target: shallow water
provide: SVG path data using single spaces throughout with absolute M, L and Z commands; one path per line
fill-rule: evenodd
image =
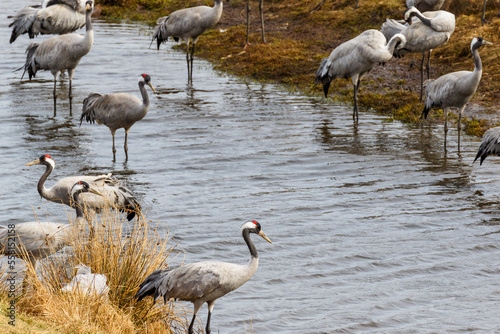
M 353 126 L 350 107 L 334 106 L 329 100 L 293 95 L 273 85 L 264 85 L 218 74 L 205 62 L 195 59 L 193 86 L 188 86 L 185 54 L 166 45 L 159 51 L 149 47 L 149 28 L 139 24 L 95 22 L 95 44 L 76 70 L 73 85 L 73 115 L 68 114 L 67 81 L 58 82 L 58 112 L 54 118 L 52 99 L 52 74 L 40 71 L 35 81 L 20 80 L 21 72 L 12 72 L 24 64 L 24 51 L 30 42 L 25 35 L 9 46 L 8 19 L 0 22 L 0 38 L 3 42 L 0 65 L 3 83 L 0 87 L 0 151 L 4 160 L 0 170 L 2 224 L 34 220 L 34 212 L 44 220 L 67 220 L 67 208 L 40 199 L 35 186 L 44 169 L 40 166 L 27 167 L 23 165 L 43 154 L 51 154 L 58 164 L 47 184 L 63 176 L 112 172 L 127 183 L 141 199 L 149 220 L 160 223 L 160 229 L 178 238 L 185 252 L 185 261 L 216 260 L 245 263 L 249 255 L 239 233 L 241 223 L 256 218 L 274 244 L 254 238 L 260 257 L 260 268 L 248 283 L 216 302 L 211 330 L 222 333 L 362 333 L 494 332 L 498 330 L 500 259 L 498 255 L 500 160 L 492 156 L 480 167 L 472 162 L 480 140 L 465 137 L 458 155 L 454 129 L 449 132 L 447 154 L 443 147 L 443 127 L 429 122 L 416 126 L 403 125 L 367 111 L 361 112 L 359 126 Z M 132 127 L 129 136 L 129 161 L 124 163 L 123 130 L 117 132 L 117 162 L 112 163 L 111 134 L 105 126 L 78 124 L 82 100 L 92 91 L 104 93 L 122 91 L 139 95 L 137 84 L 141 73 L 149 73 L 159 94 L 150 94 L 151 108 L 146 117 Z M 0 11 L 11 15 L 27 1 L 2 0 Z M 206 320 L 206 306 L 199 313 L 204 324 Z

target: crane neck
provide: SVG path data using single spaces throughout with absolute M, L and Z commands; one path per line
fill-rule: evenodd
M 86 20 L 86 30 L 87 34 L 88 32 L 93 30 L 91 19 L 92 12 L 94 12 L 91 10 L 87 10 L 85 14 Z
M 432 25 L 431 20 L 423 15 L 420 12 L 416 11 L 415 11 L 410 13 L 410 23 L 413 16 L 415 16 L 424 24 L 429 27 L 433 26 Z
M 249 249 L 252 259 L 258 259 L 258 255 L 257 250 L 250 237 L 250 233 L 248 229 L 244 229 L 242 232 L 243 239 L 244 239 Z
M 475 71 L 483 72 L 482 71 L 482 62 L 478 51 L 479 47 L 473 47 L 472 51 L 474 59 L 475 65 Z
M 397 46 L 400 45 L 398 48 L 399 49 L 403 48 L 405 46 L 406 42 L 406 38 L 401 34 L 396 34 L 390 39 L 386 46 L 388 51 L 391 53 L 389 54 L 394 54 L 394 52 Z
M 73 194 L 73 200 L 75 207 L 76 212 L 76 216 L 77 220 L 82 220 L 80 219 L 84 218 L 84 215 L 81 204 L 80 205 L 79 198 L 81 193 L 82 192 L 78 191 Z
M 149 107 L 150 103 L 149 96 L 145 86 L 147 84 L 143 81 L 139 81 L 138 85 L 143 99 L 143 105 L 147 107 Z
M 51 163 L 45 162 L 46 169 L 44 173 L 40 178 L 38 182 L 37 189 L 41 197 L 46 198 L 47 198 L 46 194 L 47 190 L 44 185 L 45 182 L 48 177 L 51 173 L 53 171 L 54 167 Z

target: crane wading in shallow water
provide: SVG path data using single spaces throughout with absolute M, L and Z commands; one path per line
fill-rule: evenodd
M 85 15 L 86 19 L 86 32 L 84 36 L 75 33 L 52 37 L 39 44 L 35 43 L 30 44 L 26 51 L 27 56 L 22 79 L 27 71 L 30 80 L 35 77 L 38 70 L 50 70 L 54 78 L 54 87 L 53 91 L 54 107 L 54 115 L 56 112 L 56 86 L 57 80 L 61 71 L 67 70 L 69 78 L 69 91 L 68 95 L 70 104 L 70 114 L 72 110 L 72 81 L 75 69 L 82 57 L 89 53 L 92 47 L 94 38 L 94 34 L 91 22 L 91 16 L 93 8 L 93 1 L 89 0 L 86 3 Z
M 84 206 L 89 210 L 99 213 L 102 209 L 110 207 L 126 213 L 129 221 L 133 219 L 136 214 L 140 213 L 141 208 L 133 193 L 114 177 L 111 177 L 111 173 L 98 176 L 72 176 L 63 178 L 59 180 L 50 188 L 45 188 L 44 184 L 47 178 L 55 168 L 55 162 L 50 155 L 46 154 L 37 159 L 25 165 L 27 166 L 36 165 L 46 165 L 46 170 L 39 180 L 37 189 L 41 197 L 54 202 L 74 207 L 74 204 L 71 199 L 71 188 L 77 181 L 85 181 L 94 189 L 99 191 L 102 196 L 96 196 L 92 194 L 84 194 L 82 197 Z
M 336 78 L 352 78 L 354 93 L 354 101 L 353 118 L 354 122 L 358 122 L 358 100 L 357 96 L 361 79 L 377 64 L 386 62 L 391 59 L 395 49 L 401 49 L 406 43 L 406 38 L 401 34 L 396 34 L 386 43 L 386 38 L 382 33 L 376 30 L 371 29 L 362 33 L 356 37 L 340 45 L 333 50 L 329 57 L 323 59 L 316 74 L 316 79 L 315 84 L 321 83 L 323 85 L 325 97 L 327 97 L 328 92 L 331 81 Z
M 426 118 L 431 109 L 435 107 L 440 108 L 444 110 L 445 118 L 444 133 L 445 131 L 445 150 L 446 148 L 446 136 L 448 129 L 447 123 L 448 109 L 454 107 L 459 108 L 458 115 L 458 150 L 460 148 L 461 118 L 466 105 L 476 91 L 482 75 L 482 64 L 478 50 L 481 46 L 491 44 L 480 37 L 475 37 L 471 43 L 471 51 L 474 59 L 475 65 L 474 71 L 459 71 L 446 74 L 435 80 L 428 80 L 426 83 L 425 93 L 426 91 L 425 106 L 421 115 Z
M 83 27 L 86 22 L 85 9 L 87 0 L 44 0 L 41 5 L 32 5 L 26 6 L 22 9 L 14 16 L 8 16 L 14 21 L 8 25 L 12 28 L 10 43 L 13 43 L 20 35 L 28 33 L 30 40 L 39 34 L 58 34 L 60 35 L 74 32 L 74 31 Z
M 165 304 L 170 299 L 178 299 L 186 301 L 191 301 L 194 305 L 194 313 L 188 331 L 189 334 L 193 333 L 193 327 L 196 316 L 201 306 L 206 302 L 208 306 L 208 315 L 205 332 L 210 334 L 210 319 L 214 306 L 215 300 L 236 289 L 248 281 L 256 271 L 258 266 L 258 253 L 250 237 L 250 233 L 254 233 L 260 236 L 270 243 L 272 242 L 263 232 L 259 223 L 255 221 L 251 221 L 244 223 L 241 227 L 241 233 L 250 251 L 251 258 L 247 265 L 239 265 L 231 263 L 211 261 L 199 262 L 182 266 L 173 270 L 157 270 L 152 273 L 140 284 L 140 288 L 135 297 L 140 301 L 147 296 L 153 296 L 155 301 L 163 295 Z
M 152 41 L 157 40 L 157 50 L 162 43 L 167 41 L 168 37 L 172 37 L 177 42 L 179 39 L 186 43 L 186 56 L 188 72 L 188 83 L 192 83 L 193 57 L 196 43 L 200 35 L 209 29 L 213 28 L 219 21 L 221 17 L 223 9 L 222 0 L 215 0 L 215 7 L 201 6 L 181 9 L 174 12 L 167 16 L 159 18 L 154 29 Z M 192 40 L 192 45 L 191 52 L 189 47 Z
M 15 256 L 30 262 L 35 269 L 38 260 L 45 258 L 55 253 L 68 244 L 71 235 L 72 225 L 52 222 L 27 222 L 23 223 L 9 225 L 7 228 L 0 226 L 0 253 L 6 255 L 11 255 L 13 250 Z M 77 181 L 71 189 L 71 196 L 76 208 L 77 224 L 84 222 L 83 205 L 80 201 L 79 194 L 90 192 L 95 194 L 101 196 L 99 192 L 91 188 L 87 182 L 83 181 Z M 9 238 L 15 241 L 16 247 L 12 248 L 8 243 Z
M 420 71 L 421 73 L 421 81 L 420 100 L 423 100 L 424 65 L 426 52 L 428 53 L 426 69 L 427 71 L 427 79 L 430 79 L 430 58 L 432 49 L 440 46 L 446 44 L 455 29 L 455 16 L 451 13 L 442 10 L 422 13 L 414 7 L 410 7 L 404 14 L 405 21 L 412 23 L 408 26 L 404 25 L 392 19 L 387 19 L 380 29 L 388 41 L 396 33 L 403 34 L 406 38 L 407 42 L 404 48 L 394 51 L 394 57 L 400 57 L 409 53 L 422 53 L 422 58 Z
M 148 113 L 150 104 L 149 97 L 145 85 L 148 85 L 156 94 L 156 91 L 151 82 L 151 77 L 147 74 L 141 74 L 142 79 L 138 84 L 142 97 L 142 101 L 134 95 L 126 93 L 116 93 L 103 95 L 98 93 L 91 93 L 83 102 L 82 114 L 80 118 L 80 127 L 84 119 L 92 124 L 95 122 L 106 125 L 111 130 L 113 145 L 113 161 L 116 161 L 115 134 L 117 129 L 125 128 L 125 137 L 124 148 L 127 162 L 128 158 L 128 149 L 127 142 L 129 130 L 136 122 L 140 120 Z

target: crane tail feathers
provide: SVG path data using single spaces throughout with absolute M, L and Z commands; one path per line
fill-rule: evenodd
M 30 81 L 34 76 L 35 78 L 37 71 L 37 67 L 35 59 L 35 55 L 39 45 L 38 43 L 31 43 L 26 50 L 26 60 L 25 65 L 18 69 L 19 70 L 24 68 L 24 71 L 22 76 L 21 79 L 22 80 L 26 72 L 28 72 Z
M 148 296 L 153 296 L 155 301 L 156 301 L 158 297 L 163 296 L 159 290 L 160 285 L 163 281 L 170 270 L 158 269 L 145 278 L 145 279 L 140 285 L 139 291 L 136 293 L 135 298 L 139 301 Z
M 96 112 L 96 104 L 103 95 L 99 93 L 91 93 L 83 100 L 82 114 L 80 118 L 80 127 L 84 119 L 88 122 L 92 124 L 96 121 L 97 117 Z

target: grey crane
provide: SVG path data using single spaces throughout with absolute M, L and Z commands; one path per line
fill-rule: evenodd
M 260 16 L 261 30 L 262 40 L 264 44 L 266 43 L 265 36 L 264 24 L 263 5 L 263 0 L 259 0 L 259 8 Z M 250 9 L 250 0 L 247 0 L 246 15 L 246 42 L 245 47 L 246 47 L 250 44 L 249 41 L 249 31 Z
M 91 15 L 93 8 L 93 0 L 88 0 L 85 7 L 86 29 L 86 34 L 83 36 L 75 33 L 56 36 L 48 39 L 39 44 L 35 43 L 30 44 L 26 51 L 27 55 L 23 75 L 28 72 L 30 81 L 35 76 L 38 70 L 50 70 L 54 78 L 54 87 L 53 91 L 54 107 L 54 114 L 56 111 L 56 87 L 57 79 L 61 71 L 67 70 L 69 78 L 69 91 L 68 95 L 70 103 L 70 113 L 72 106 L 72 81 L 75 69 L 82 57 L 86 55 L 90 51 L 93 44 L 94 34 L 91 22 Z
M 460 147 L 461 118 L 466 105 L 476 91 L 482 75 L 482 64 L 478 50 L 483 45 L 493 44 L 480 37 L 475 37 L 471 43 L 471 50 L 475 63 L 475 67 L 473 71 L 459 71 L 446 74 L 435 80 L 431 80 L 427 81 L 425 90 L 426 94 L 425 102 L 425 106 L 422 113 L 422 117 L 426 118 L 431 109 L 436 107 L 444 110 L 445 118 L 445 123 L 444 127 L 445 135 L 445 147 L 446 145 L 446 134 L 448 130 L 447 122 L 448 110 L 453 107 L 459 108 L 458 117 L 458 147 Z
M 141 74 L 142 79 L 138 84 L 142 97 L 142 101 L 134 95 L 126 93 L 116 93 L 103 95 L 98 93 L 91 93 L 83 102 L 82 114 L 80 118 L 80 127 L 84 119 L 92 124 L 95 122 L 106 125 L 111 130 L 113 145 L 113 161 L 116 161 L 115 134 L 117 129 L 125 128 L 125 139 L 124 148 L 127 161 L 128 159 L 128 148 L 127 143 L 128 133 L 130 129 L 135 123 L 143 118 L 148 112 L 150 104 L 149 97 L 145 85 L 148 85 L 155 92 L 156 92 L 151 82 L 151 77 L 147 74 Z
M 500 156 L 500 127 L 494 127 L 485 132 L 481 144 L 479 148 L 476 156 L 474 162 L 480 157 L 480 166 L 483 162 L 489 155 L 496 155 Z
M 14 16 L 8 16 L 14 21 L 8 25 L 12 28 L 10 43 L 12 43 L 21 35 L 27 33 L 30 39 L 40 34 L 64 34 L 71 33 L 78 29 L 82 28 L 86 22 L 85 16 L 86 0 L 44 0 L 41 5 L 32 5 L 26 6 L 22 9 Z
M 440 10 L 443 5 L 445 1 L 446 0 L 406 0 L 406 7 L 409 8 L 413 7 L 417 8 L 420 12 L 435 11 Z
M 84 204 L 87 209 L 98 212 L 105 208 L 109 207 L 114 208 L 126 213 L 128 220 L 132 220 L 136 214 L 140 213 L 141 208 L 134 194 L 118 180 L 110 175 L 111 173 L 98 176 L 72 176 L 63 178 L 59 180 L 50 188 L 46 188 L 44 183 L 55 167 L 55 162 L 50 155 L 46 154 L 33 161 L 26 164 L 26 166 L 37 165 L 41 164 L 46 166 L 46 170 L 38 182 L 37 189 L 41 197 L 54 202 L 64 204 L 70 206 L 74 206 L 71 200 L 70 190 L 74 183 L 80 181 L 84 181 L 90 184 L 92 188 L 100 192 L 103 196 L 96 196 L 92 194 L 83 194 L 82 199 Z
M 154 29 L 152 41 L 157 40 L 157 50 L 162 43 L 167 41 L 168 37 L 172 37 L 177 42 L 179 39 L 186 43 L 186 56 L 188 71 L 188 82 L 192 83 L 193 56 L 196 44 L 200 35 L 209 29 L 213 28 L 219 21 L 221 17 L 223 9 L 222 0 L 215 0 L 215 7 L 201 6 L 181 9 L 174 12 L 167 16 L 158 18 Z M 190 52 L 190 42 L 192 42 L 192 47 Z
M 210 320 L 215 301 L 226 294 L 236 289 L 245 283 L 253 276 L 257 269 L 259 260 L 257 251 L 250 237 L 250 233 L 254 233 L 260 236 L 270 243 L 273 243 L 264 233 L 261 229 L 261 225 L 255 221 L 251 221 L 244 223 L 241 227 L 241 233 L 250 251 L 250 261 L 245 265 L 239 265 L 231 263 L 211 261 L 199 262 L 185 265 L 173 270 L 157 270 L 152 273 L 140 284 L 140 288 L 135 297 L 140 301 L 147 296 L 153 296 L 155 301 L 163 295 L 165 304 L 170 299 L 178 299 L 186 301 L 191 301 L 194 305 L 194 313 L 188 331 L 189 334 L 193 333 L 193 327 L 196 315 L 202 305 L 206 302 L 208 306 L 208 316 L 206 326 L 206 333 L 210 334 Z
M 387 19 L 381 29 L 388 41 L 394 33 L 402 33 L 406 38 L 407 42 L 405 47 L 395 51 L 394 57 L 400 57 L 408 53 L 422 53 L 422 58 L 420 71 L 421 73 L 421 82 L 420 99 L 422 102 L 423 96 L 423 89 L 424 65 L 426 54 L 428 54 L 426 67 L 428 80 L 430 76 L 430 59 L 432 50 L 442 45 L 446 44 L 455 29 L 455 17 L 453 14 L 443 10 L 426 12 L 422 14 L 417 8 L 411 7 L 405 12 L 404 17 L 405 21 L 412 22 L 410 25 L 404 25 L 397 21 L 392 19 Z
M 30 262 L 35 269 L 37 261 L 53 254 L 69 243 L 72 230 L 72 225 L 68 224 L 49 222 L 26 222 L 17 224 L 10 224 L 0 229 L 0 253 L 6 255 L 13 255 Z M 91 188 L 87 182 L 83 181 L 78 181 L 71 187 L 71 197 L 76 205 L 77 224 L 85 220 L 82 208 L 83 204 L 79 198 L 81 193 L 91 192 L 99 196 L 103 196 L 99 192 Z
M 325 97 L 327 96 L 331 81 L 335 78 L 351 78 L 354 90 L 354 100 L 353 121 L 358 122 L 358 98 L 357 98 L 360 82 L 364 75 L 370 71 L 376 64 L 384 63 L 391 59 L 395 49 L 399 49 L 405 46 L 406 38 L 401 34 L 395 34 L 386 44 L 386 39 L 382 33 L 376 30 L 371 29 L 362 33 L 356 37 L 340 45 L 333 50 L 329 57 L 323 59 L 316 74 L 316 79 L 315 84 L 322 83 L 323 85 Z

